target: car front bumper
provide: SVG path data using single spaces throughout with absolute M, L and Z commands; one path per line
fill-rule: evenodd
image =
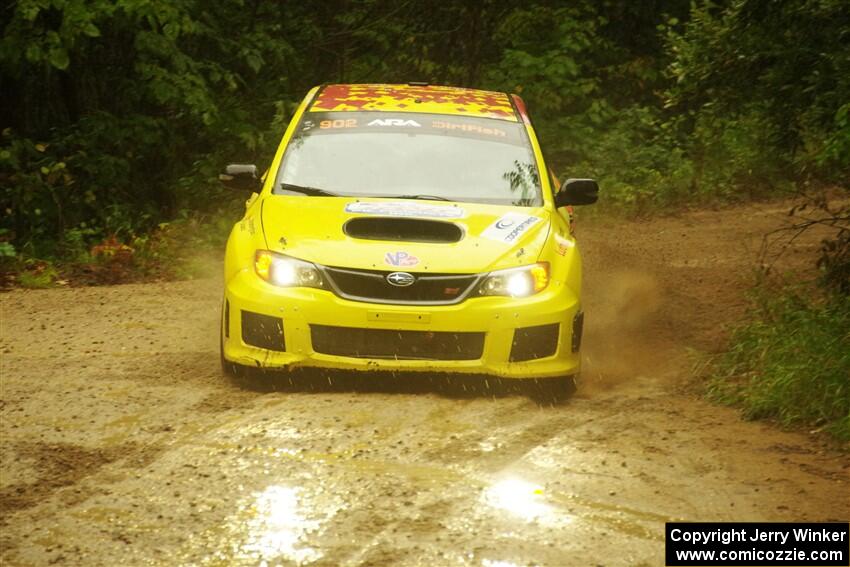
M 226 284 L 222 321 L 222 354 L 227 361 L 251 367 L 270 368 L 312 367 L 355 370 L 416 371 L 484 374 L 508 378 L 542 378 L 577 374 L 580 368 L 579 352 L 582 322 L 579 301 L 573 291 L 558 282 L 551 282 L 546 290 L 530 298 L 475 297 L 454 305 L 388 305 L 347 300 L 321 289 L 275 287 L 244 269 Z

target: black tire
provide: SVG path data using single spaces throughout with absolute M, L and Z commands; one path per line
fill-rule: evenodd
M 552 406 L 561 404 L 567 401 L 576 391 L 576 381 L 574 375 L 568 375 L 554 378 L 541 378 L 530 381 L 528 394 L 537 404 Z

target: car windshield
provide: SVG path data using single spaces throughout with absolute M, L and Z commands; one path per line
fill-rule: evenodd
M 540 206 L 542 202 L 539 177 L 527 134 L 522 124 L 502 120 L 433 114 L 374 112 L 310 112 L 305 114 L 287 148 L 276 178 L 274 193 L 319 196 L 332 195 L 444 200 L 518 206 Z

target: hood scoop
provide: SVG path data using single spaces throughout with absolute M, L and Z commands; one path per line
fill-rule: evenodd
M 454 223 L 415 218 L 381 217 L 358 217 L 347 221 L 343 227 L 345 234 L 353 238 L 369 240 L 419 242 L 436 243 L 455 243 L 463 239 L 463 230 Z

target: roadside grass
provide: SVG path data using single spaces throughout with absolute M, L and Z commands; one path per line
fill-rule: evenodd
M 24 252 L 7 254 L 0 258 L 0 287 L 17 287 L 37 289 L 68 285 L 104 285 L 148 281 L 193 279 L 212 276 L 218 268 L 231 227 L 238 219 L 238 214 L 227 208 L 211 213 L 184 214 L 170 222 L 160 224 L 152 230 L 142 234 L 129 233 L 92 237 L 77 230 L 68 231 L 55 253 L 40 257 Z
M 850 442 L 850 297 L 837 295 L 819 299 L 799 288 L 787 287 L 777 292 L 758 288 L 754 294 L 754 307 L 750 317 L 733 332 L 727 351 L 717 356 L 708 366 L 708 398 L 722 403 L 741 407 L 747 419 L 773 418 L 785 426 L 805 426 L 828 432 L 841 441 Z
M 22 287 L 33 289 L 41 289 L 51 287 L 58 278 L 58 272 L 55 266 L 48 262 L 38 261 L 29 261 L 20 272 L 18 278 L 18 284 Z

